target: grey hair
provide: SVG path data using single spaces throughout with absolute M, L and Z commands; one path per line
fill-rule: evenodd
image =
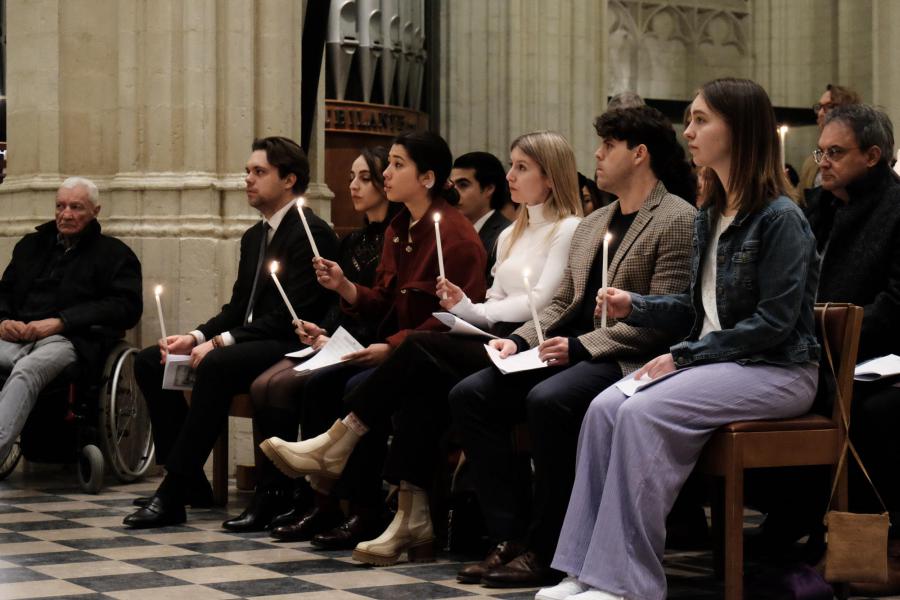
M 60 185 L 60 189 L 73 189 L 78 187 L 82 187 L 87 191 L 90 202 L 95 206 L 99 206 L 100 202 L 100 195 L 97 185 L 89 179 L 82 177 L 73 176 L 68 178 Z
M 606 110 L 609 111 L 616 109 L 627 108 L 633 108 L 646 105 L 646 104 L 642 97 L 635 92 L 629 91 L 625 91 L 616 94 L 611 97 L 608 103 Z
M 861 151 L 865 151 L 874 146 L 880 147 L 881 153 L 881 162 L 889 165 L 894 153 L 894 142 L 893 125 L 888 115 L 882 110 L 867 104 L 852 104 L 839 106 L 827 113 L 824 123 L 826 125 L 832 122 L 838 122 L 844 124 L 852 130 Z

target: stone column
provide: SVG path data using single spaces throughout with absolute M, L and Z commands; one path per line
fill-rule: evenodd
M 873 55 L 872 70 L 873 102 L 886 110 L 894 125 L 895 137 L 900 138 L 900 76 L 897 65 L 897 33 L 900 29 L 900 4 L 889 0 L 873 0 L 873 36 L 872 47 Z
M 606 32 L 606 3 L 586 0 L 563 3 L 534 2 L 529 0 L 511 0 L 507 2 L 483 2 L 476 0 L 455 0 L 441 4 L 441 129 L 455 155 L 474 150 L 490 151 L 507 163 L 509 143 L 520 134 L 537 129 L 553 129 L 564 135 L 573 143 L 580 171 L 592 172 L 596 137 L 592 128 L 592 119 L 606 107 L 604 79 Z
M 236 268 L 239 235 L 259 217 L 247 204 L 243 189 L 243 168 L 253 138 L 273 134 L 300 137 L 300 65 L 302 22 L 306 2 L 223 0 L 8 0 L 8 177 L 0 189 L 0 209 L 6 218 L 0 226 L 0 256 L 7 257 L 16 240 L 52 215 L 53 193 L 64 177 L 77 174 L 93 178 L 101 188 L 103 230 L 126 240 L 141 258 L 149 303 L 151 284 L 164 284 L 170 331 L 185 331 L 213 314 L 229 297 Z M 149 311 L 132 340 L 142 345 L 158 335 L 155 313 Z M 319 211 L 328 214 L 329 196 L 316 184 Z M 313 173 L 314 180 L 323 178 L 321 164 Z

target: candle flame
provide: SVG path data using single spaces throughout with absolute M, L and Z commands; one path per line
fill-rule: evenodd
M 522 276 L 526 278 L 530 276 L 530 268 L 526 268 L 528 267 L 524 268 L 522 272 Z
M 157 285 L 154 289 L 154 292 L 156 296 L 160 296 L 162 294 L 163 288 L 161 285 Z
M 441 215 L 439 212 L 435 212 L 434 214 L 433 212 L 433 219 L 436 223 L 440 221 L 441 219 Z
M 781 125 L 778 129 L 779 132 L 782 136 L 786 134 L 788 130 L 789 129 L 787 125 Z
M 296 201 L 299 207 L 301 207 L 305 206 L 305 199 L 303 196 L 299 196 Z
M 272 260 L 269 267 L 270 273 L 272 273 L 273 274 L 277 272 L 279 268 L 279 264 L 278 261 Z
M 611 241 L 612 237 L 611 233 L 608 233 L 608 231 L 605 235 L 604 240 L 607 244 L 608 243 Z

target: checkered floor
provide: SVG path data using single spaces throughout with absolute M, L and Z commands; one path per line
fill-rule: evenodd
M 129 485 L 111 485 L 95 496 L 81 494 L 70 468 L 23 475 L 21 469 L 0 485 L 0 599 L 49 598 L 140 600 L 179 597 L 193 600 L 243 598 L 290 600 L 324 600 L 464 598 L 472 600 L 490 598 L 532 600 L 535 590 L 498 590 L 456 583 L 455 574 L 462 563 L 482 557 L 442 555 L 432 564 L 402 564 L 388 568 L 368 568 L 354 563 L 347 552 L 321 552 L 304 543 L 277 543 L 265 534 L 231 534 L 220 529 L 221 521 L 238 512 L 249 496 L 235 491 L 226 510 L 190 510 L 187 525 L 160 529 L 136 531 L 122 527 L 122 517 L 132 510 L 131 499 L 156 489 L 157 479 Z M 721 597 L 721 585 L 712 578 L 710 554 L 706 552 L 678 552 L 665 555 L 671 598 L 703 600 Z

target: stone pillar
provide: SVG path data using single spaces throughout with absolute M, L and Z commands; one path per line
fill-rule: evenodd
M 455 155 L 474 150 L 490 151 L 507 163 L 510 142 L 520 134 L 537 129 L 553 129 L 564 135 L 573 143 L 580 171 L 589 173 L 593 171 L 596 138 L 592 126 L 593 118 L 605 108 L 604 70 L 606 49 L 606 2 L 585 0 L 563 3 L 511 0 L 507 2 L 483 2 L 476 0 L 456 0 L 441 4 L 441 129 Z
M 873 102 L 886 110 L 894 125 L 895 137 L 900 138 L 900 74 L 897 67 L 897 33 L 900 29 L 900 4 L 890 0 L 873 0 L 873 38 L 872 45 L 873 57 L 872 70 Z
M 236 269 L 239 235 L 259 217 L 247 204 L 243 189 L 243 168 L 253 138 L 273 134 L 300 137 L 300 65 L 302 22 L 306 2 L 222 0 L 8 0 L 8 177 L 0 189 L 0 209 L 6 218 L 0 226 L 0 256 L 7 257 L 16 240 L 52 215 L 53 193 L 64 177 L 77 174 L 93 178 L 101 188 L 103 230 L 126 240 L 142 260 L 149 303 L 151 284 L 163 283 L 170 331 L 184 331 L 209 317 L 228 299 Z M 149 310 L 132 340 L 141 345 L 155 338 L 158 332 L 155 314 Z M 318 209 L 328 215 L 329 199 L 327 188 L 318 191 Z M 313 180 L 322 180 L 323 168 L 313 169 Z

